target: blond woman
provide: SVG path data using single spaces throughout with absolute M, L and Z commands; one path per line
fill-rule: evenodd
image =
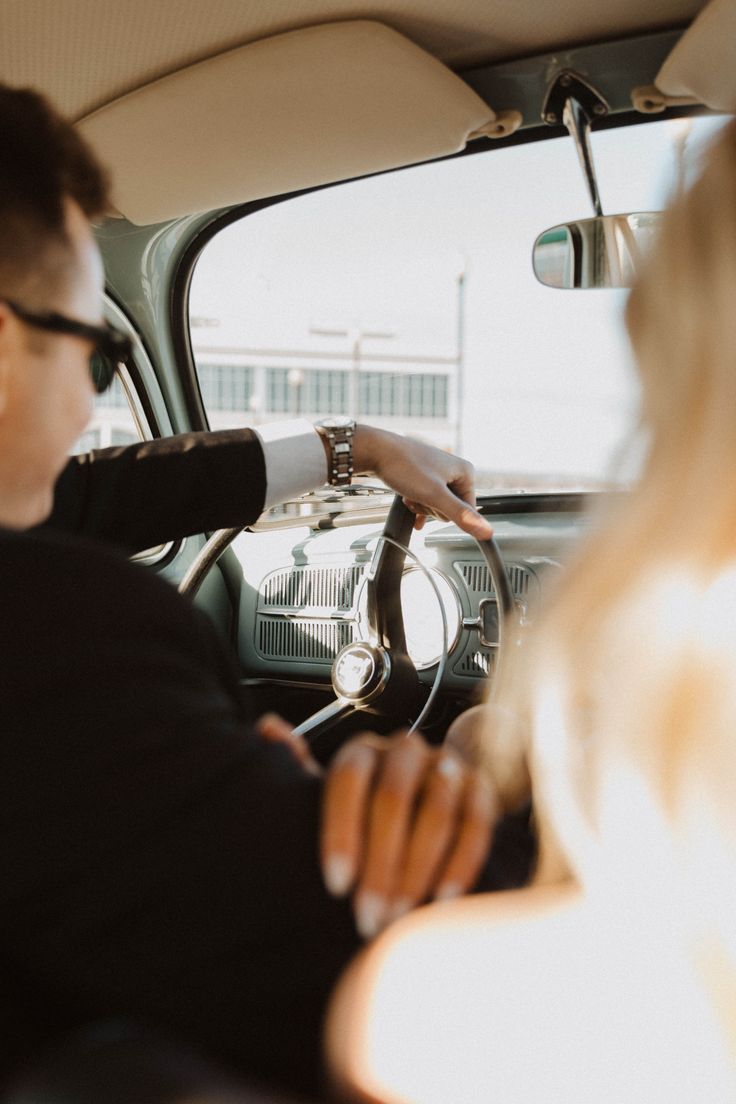
M 403 1104 L 473 1104 L 481 1102 L 718 1104 L 736 1100 L 736 121 L 723 130 L 692 190 L 678 196 L 664 217 L 660 237 L 628 302 L 627 323 L 642 383 L 641 426 L 648 452 L 639 487 L 610 511 L 582 550 L 539 631 L 484 713 L 486 759 L 502 803 L 509 807 L 532 791 L 541 849 L 536 877 L 529 889 L 432 905 L 394 924 L 350 970 L 333 1002 L 328 1045 L 337 1079 L 358 1099 Z

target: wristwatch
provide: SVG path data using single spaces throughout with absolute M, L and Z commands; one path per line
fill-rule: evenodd
M 349 486 L 353 473 L 353 437 L 356 426 L 355 420 L 348 417 L 334 417 L 324 419 L 315 424 L 316 431 L 328 441 L 330 449 L 330 460 L 329 483 L 333 486 Z

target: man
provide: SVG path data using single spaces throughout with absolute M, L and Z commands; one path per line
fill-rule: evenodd
M 285 476 L 283 440 L 262 441 L 250 431 L 179 438 L 67 464 L 67 454 L 93 411 L 92 352 L 113 349 L 118 339 L 101 324 L 102 264 L 87 220 L 107 209 L 105 176 L 73 131 L 33 94 L 0 88 L 0 131 L 5 156 L 0 178 L 0 609 L 0 814 L 3 818 L 0 875 L 3 975 L 0 1003 L 3 1071 L 68 1029 L 99 1019 L 121 1016 L 195 1044 L 251 1073 L 311 1090 L 318 1086 L 320 1019 L 332 982 L 359 943 L 349 905 L 326 894 L 316 847 L 322 785 L 278 718 L 265 719 L 258 736 L 240 697 L 237 674 L 205 617 L 154 576 L 99 543 L 57 530 L 70 529 L 138 548 L 200 529 L 253 522 L 265 504 L 324 483 L 331 457 L 330 441 L 300 430 L 301 480 Z M 452 852 L 442 891 L 463 889 L 493 809 L 477 783 L 449 793 L 451 772 L 431 770 L 439 759 L 417 740 L 401 739 L 387 748 L 365 740 L 347 750 L 330 782 L 322 848 L 327 882 L 340 895 L 354 886 L 358 923 L 367 935 L 391 918 L 391 895 L 404 908 L 429 892 L 438 860 L 424 857 L 427 839 L 438 832 Z M 354 432 L 355 469 L 375 471 L 421 514 L 434 509 L 481 536 L 489 529 L 473 508 L 472 468 L 458 459 L 361 425 Z M 57 529 L 27 531 L 50 516 Z M 410 813 L 417 799 L 421 809 L 412 834 Z

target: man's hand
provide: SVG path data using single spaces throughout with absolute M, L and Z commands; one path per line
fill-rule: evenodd
M 354 467 L 356 472 L 373 472 L 402 497 L 405 503 L 416 515 L 415 528 L 421 528 L 428 514 L 453 522 L 470 535 L 483 541 L 492 535 L 491 525 L 475 510 L 474 468 L 469 462 L 433 447 L 374 427 L 358 424 L 354 437 Z
M 265 741 L 284 744 L 295 758 L 304 768 L 306 772 L 318 776 L 323 773 L 318 763 L 312 758 L 308 744 L 304 738 L 294 733 L 292 725 L 276 713 L 265 713 L 255 722 L 255 730 Z
M 358 931 L 369 939 L 391 921 L 430 897 L 437 899 L 458 896 L 473 886 L 489 849 L 498 806 L 489 782 L 451 749 L 431 749 L 419 736 L 401 733 L 388 740 L 370 734 L 353 739 L 337 753 L 327 774 L 321 840 L 322 867 L 328 890 L 340 897 L 352 891 Z

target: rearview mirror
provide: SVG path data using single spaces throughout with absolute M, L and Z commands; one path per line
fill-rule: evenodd
M 548 229 L 537 238 L 533 251 L 533 268 L 538 281 L 548 286 L 567 289 L 578 288 L 624 288 L 632 286 L 641 257 L 646 252 L 660 219 L 660 212 L 641 212 L 595 217 L 561 225 Z

